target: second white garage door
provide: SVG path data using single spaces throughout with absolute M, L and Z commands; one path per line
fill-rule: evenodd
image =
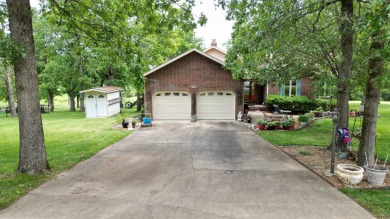
M 197 111 L 198 119 L 217 120 L 235 120 L 235 93 L 231 91 L 206 91 L 204 92 L 200 92 L 197 97 Z
M 184 120 L 190 119 L 191 107 L 191 97 L 188 92 L 170 91 L 164 91 L 162 92 L 158 92 L 153 95 L 153 119 L 162 120 L 166 119 L 175 120 Z

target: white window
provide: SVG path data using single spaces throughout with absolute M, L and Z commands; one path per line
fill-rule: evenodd
M 301 96 L 301 90 L 302 84 L 301 80 L 291 80 L 286 83 L 280 86 L 280 95 L 285 96 Z

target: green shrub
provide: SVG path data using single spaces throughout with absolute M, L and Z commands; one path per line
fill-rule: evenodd
M 276 122 L 274 121 L 272 122 L 267 122 L 267 126 L 270 127 L 275 127 L 276 126 Z
M 307 113 L 302 115 L 301 114 L 298 118 L 298 121 L 302 123 L 307 123 L 312 119 L 313 115 L 311 113 Z
M 274 111 L 273 105 L 278 105 L 280 109 L 293 111 L 294 114 L 300 114 L 309 112 L 320 107 L 325 111 L 331 111 L 331 104 L 334 109 L 338 101 L 334 98 L 331 99 L 333 100 L 325 99 L 312 99 L 305 96 L 292 96 L 292 97 L 276 95 L 269 95 L 266 100 L 265 103 L 270 111 Z M 390 98 L 390 93 L 389 96 Z
M 318 107 L 321 106 L 316 99 L 311 99 L 305 96 L 296 96 L 290 97 L 286 96 L 274 95 L 269 95 L 266 100 L 265 103 L 269 109 L 273 110 L 273 105 L 277 105 L 281 108 L 280 109 L 293 111 L 295 113 L 305 113 Z
M 321 106 L 324 111 L 332 111 L 330 105 L 331 104 L 334 109 L 337 103 L 337 100 L 333 98 L 331 102 L 329 99 L 316 99 L 317 103 L 318 101 L 318 105 L 320 108 Z
M 381 96 L 384 101 L 390 101 L 390 90 L 384 90 L 381 92 Z
M 293 119 L 288 119 L 286 120 L 281 122 L 280 126 L 283 127 L 289 127 L 293 125 Z
M 259 119 L 258 121 L 257 119 L 257 124 L 260 125 L 267 125 L 267 121 L 263 120 L 264 119 Z

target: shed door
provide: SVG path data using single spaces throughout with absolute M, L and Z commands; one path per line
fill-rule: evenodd
M 86 101 L 86 112 L 87 118 L 93 118 L 102 117 L 106 117 L 107 115 L 107 108 L 106 99 L 104 95 L 91 94 L 87 96 Z
M 163 119 L 178 120 L 185 120 L 190 119 L 191 107 L 191 97 L 188 92 L 176 91 L 166 91 L 162 92 L 158 92 L 153 95 L 153 119 L 158 119 L 165 120 Z
M 106 96 L 104 95 L 96 95 L 97 97 L 97 117 L 107 117 L 107 105 Z
M 198 119 L 219 120 L 235 120 L 235 93 L 231 91 L 205 91 L 199 93 L 197 99 L 197 111 Z

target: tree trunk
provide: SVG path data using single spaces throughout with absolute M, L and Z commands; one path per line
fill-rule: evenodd
M 76 108 L 79 108 L 80 106 L 80 99 L 78 95 L 76 95 Z
M 113 85 L 114 75 L 113 68 L 111 64 L 108 69 L 107 75 L 108 81 L 107 80 L 107 85 L 111 85 L 109 86 Z
M 359 148 L 358 161 L 358 166 L 363 166 L 367 164 L 372 165 L 374 164 L 374 152 L 376 140 L 376 126 L 377 122 L 378 106 L 380 99 L 380 77 L 383 72 L 383 63 L 384 65 L 383 57 L 378 52 L 384 48 L 384 39 L 383 32 L 379 30 L 372 35 L 371 39 L 370 54 L 372 54 L 368 61 L 368 75 L 366 88 L 365 95 L 364 114 L 362 126 L 362 130 Z M 366 160 L 366 153 L 367 157 L 368 160 Z
M 136 111 L 140 111 L 142 107 L 140 94 L 141 93 L 137 92 L 137 107 Z
M 353 45 L 353 20 L 352 22 L 353 14 L 353 0 L 341 0 L 341 17 L 339 30 L 341 37 L 341 42 L 340 40 L 342 55 L 342 60 L 340 64 L 340 70 L 338 76 L 337 99 L 337 107 L 340 113 L 340 116 L 338 124 L 338 128 L 348 128 L 349 98 L 349 81 L 352 67 Z M 346 145 L 337 143 L 341 151 L 346 151 Z
M 23 46 L 24 50 L 24 54 L 19 56 L 15 63 L 14 67 L 16 83 L 16 90 L 18 102 L 19 125 L 20 141 L 19 158 L 18 171 L 31 174 L 40 173 L 44 172 L 49 169 L 44 141 L 44 135 L 40 108 L 40 104 L 38 84 L 35 56 L 32 23 L 32 14 L 30 5 L 28 0 L 22 0 L 18 1 L 10 0 L 6 1 L 8 7 L 11 36 L 12 40 L 17 44 Z
M 53 92 L 52 92 L 49 90 L 47 90 L 48 100 L 49 110 L 50 112 L 54 112 L 54 96 Z
M 6 81 L 8 93 L 8 106 L 12 117 L 16 117 L 17 116 L 15 107 L 15 103 L 13 89 L 12 84 L 11 69 L 8 65 L 5 67 Z
M 79 98 L 81 99 L 78 100 L 80 105 L 79 104 L 80 112 L 84 112 L 85 111 L 84 98 L 84 94 L 80 94 Z M 84 58 L 80 57 L 79 68 L 79 76 L 80 78 L 83 77 L 83 59 Z M 81 83 L 80 86 L 80 90 L 83 90 L 84 88 L 83 83 Z
M 70 104 L 70 110 L 71 112 L 75 112 L 76 111 L 75 102 L 75 95 L 73 90 L 72 90 L 68 93 Z
M 80 112 L 85 112 L 84 96 L 84 95 L 85 94 L 80 94 Z

